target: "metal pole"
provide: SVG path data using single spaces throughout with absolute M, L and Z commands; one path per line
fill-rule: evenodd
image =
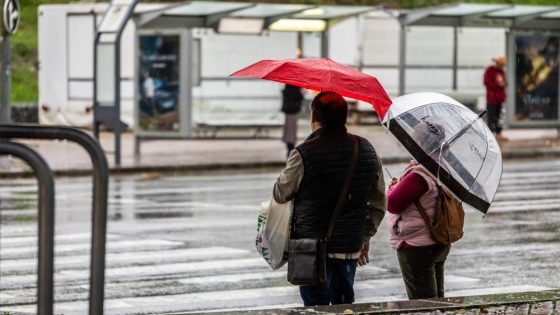
M 304 53 L 303 48 L 304 50 L 303 43 L 303 33 L 301 32 L 297 32 L 296 51 L 295 59 L 296 58 L 303 58 L 305 54 Z M 298 54 L 299 52 L 299 56 Z
M 53 295 L 54 253 L 54 235 L 55 201 L 54 177 L 50 168 L 44 159 L 32 149 L 22 144 L 9 142 L 10 141 L 0 140 L 0 155 L 11 154 L 23 160 L 33 169 L 38 181 L 38 217 L 39 215 L 38 226 L 39 236 L 38 263 L 37 314 L 44 315 L 53 314 Z
M 398 89 L 399 95 L 405 95 L 406 69 L 406 25 L 404 21 L 406 16 L 402 14 L 399 18 L 400 27 L 399 46 L 399 84 Z
M 183 68 L 185 71 L 180 73 L 183 77 L 182 80 L 184 87 L 184 100 L 186 104 L 184 108 L 185 112 L 180 114 L 185 122 L 183 125 L 184 129 L 181 128 L 185 135 L 189 137 L 191 136 L 193 125 L 192 117 L 193 103 L 192 99 L 193 81 L 193 50 L 194 52 L 193 43 L 193 36 L 192 29 L 187 29 L 182 37 L 185 42 L 181 44 L 184 48 L 187 53 L 182 56 L 187 56 L 184 62 Z
M 365 34 L 363 24 L 363 17 L 359 16 L 361 17 L 356 18 L 356 27 L 359 38 L 358 41 L 358 46 L 357 57 L 358 61 L 357 63 L 359 72 L 363 70 L 364 61 L 363 60 L 364 50 Z
M 453 27 L 453 73 L 452 84 L 452 88 L 455 92 L 457 90 L 458 72 L 458 27 L 454 26 L 456 27 Z
M 120 89 L 121 78 L 120 67 L 120 37 L 121 33 L 119 31 L 118 38 L 115 43 L 115 69 L 114 76 L 115 74 L 114 85 L 115 83 L 114 92 L 114 104 L 115 108 L 113 118 L 114 133 L 115 139 L 114 138 L 115 152 L 115 163 L 118 167 L 121 163 L 121 130 L 120 107 L 121 96 Z
M 11 120 L 10 92 L 11 90 L 11 74 L 10 65 L 11 61 L 10 42 L 10 35 L 2 26 L 2 40 L 1 47 L 0 74 L 0 123 L 9 123 Z
M 133 136 L 134 140 L 134 154 L 135 158 L 139 157 L 141 152 L 141 138 L 137 136 L 139 135 L 135 135 Z
M 93 166 L 93 195 L 92 228 L 91 270 L 90 279 L 90 293 L 89 314 L 94 315 L 103 314 L 105 257 L 107 210 L 108 186 L 108 164 L 102 148 L 97 140 L 80 130 L 68 127 L 58 127 L 34 125 L 0 125 L 0 138 L 52 139 L 57 139 L 73 141 L 82 146 L 89 153 Z
M 97 108 L 99 104 L 97 100 L 97 86 L 98 82 L 97 63 L 98 48 L 99 34 L 97 34 L 94 42 L 93 57 L 93 134 L 96 139 L 99 139 L 99 122 L 98 117 Z M 94 19 L 94 30 L 96 26 L 95 23 L 95 16 Z
M 329 33 L 328 35 L 329 30 L 327 28 L 325 31 L 321 32 L 321 57 L 324 58 L 328 58 L 329 56 Z

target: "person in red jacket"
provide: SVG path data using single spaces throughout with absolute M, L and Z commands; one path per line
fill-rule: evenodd
M 502 128 L 500 122 L 500 118 L 503 104 L 506 99 L 506 92 L 505 90 L 507 83 L 504 71 L 504 67 L 507 62 L 506 56 L 498 56 L 500 57 L 493 58 L 494 64 L 490 66 L 485 70 L 484 77 L 484 84 L 486 88 L 486 92 L 488 125 L 491 131 L 495 133 L 498 140 L 503 141 L 509 140 L 501 134 Z

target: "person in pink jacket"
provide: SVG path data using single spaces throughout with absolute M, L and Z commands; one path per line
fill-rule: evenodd
M 444 265 L 451 246 L 441 245 L 432 240 L 429 229 L 421 216 L 416 204 L 417 201 L 425 210 L 430 220 L 434 220 L 436 202 L 438 195 L 437 180 L 422 166 L 415 161 L 411 161 L 400 178 L 393 178 L 387 193 L 387 199 L 388 223 L 391 247 L 396 250 L 401 271 L 409 299 L 434 298 L 444 296 Z M 426 152 L 432 152 L 439 147 L 445 138 L 444 129 L 438 124 L 423 120 L 414 129 L 412 136 L 420 147 Z M 432 157 L 437 161 L 437 153 Z

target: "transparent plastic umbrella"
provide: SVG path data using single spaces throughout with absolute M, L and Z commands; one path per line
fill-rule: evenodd
M 394 99 L 383 122 L 389 131 L 398 139 L 417 161 L 435 176 L 459 199 L 480 211 L 486 213 L 494 197 L 500 182 L 502 171 L 502 155 L 498 144 L 493 134 L 479 116 L 460 103 L 449 97 L 442 94 L 425 92 L 409 94 Z

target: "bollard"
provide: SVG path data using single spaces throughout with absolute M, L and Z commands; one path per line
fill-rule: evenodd
M 76 143 L 83 147 L 89 154 L 93 165 L 93 191 L 92 238 L 89 313 L 91 315 L 103 314 L 105 257 L 107 211 L 108 181 L 109 171 L 107 160 L 103 151 L 98 141 L 82 131 L 74 128 L 67 127 L 32 125 L 34 124 L 2 124 L 0 127 L 0 138 L 50 139 L 68 140 Z
M 55 213 L 54 209 L 55 201 L 54 177 L 50 168 L 43 158 L 36 152 L 32 149 L 22 144 L 14 143 L 4 140 L 0 140 L 0 155 L 6 155 L 11 154 L 23 160 L 33 169 L 38 181 L 38 223 L 39 239 L 37 297 L 37 314 L 44 315 L 53 314 L 53 284 L 54 262 L 54 223 Z

